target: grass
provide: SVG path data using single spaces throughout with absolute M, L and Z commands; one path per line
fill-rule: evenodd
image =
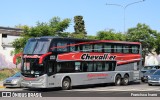
M 8 68 L 0 70 L 0 81 L 2 81 L 7 78 L 11 76 L 19 71 L 20 71 L 20 70 L 16 68 L 14 69 L 6 69 Z

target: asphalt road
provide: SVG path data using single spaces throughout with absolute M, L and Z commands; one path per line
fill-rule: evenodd
M 155 97 L 159 96 L 160 98 L 160 86 L 148 86 L 148 84 L 143 84 L 145 83 L 139 84 L 140 83 L 136 83 L 126 86 L 116 86 L 105 84 L 95 85 L 83 86 L 73 87 L 72 90 L 65 90 L 65 91 L 60 89 L 60 88 L 42 89 L 36 89 L 18 88 L 6 88 L 0 89 L 0 91 L 10 91 L 20 93 L 26 92 L 28 93 L 32 92 L 30 93 L 41 93 L 42 97 L 138 97 L 136 96 L 145 97 Z

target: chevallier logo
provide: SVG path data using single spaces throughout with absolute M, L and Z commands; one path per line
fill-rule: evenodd
M 82 54 L 81 59 L 84 60 L 115 60 L 116 56 L 114 56 L 106 53 L 102 55 L 94 55 L 86 54 Z

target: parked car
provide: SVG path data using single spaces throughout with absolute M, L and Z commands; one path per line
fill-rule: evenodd
M 3 81 L 3 86 L 8 87 L 21 87 L 21 82 L 22 78 L 21 77 L 21 73 L 19 72 L 17 73 L 12 76 L 8 78 Z
M 153 74 L 148 76 L 148 84 L 149 86 L 154 85 L 160 85 L 160 69 L 159 69 L 157 70 L 156 70 Z
M 148 76 L 153 74 L 157 69 L 152 69 L 147 71 L 146 71 L 141 78 L 141 81 L 144 82 L 148 82 Z

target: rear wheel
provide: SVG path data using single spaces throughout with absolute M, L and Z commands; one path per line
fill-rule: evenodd
M 62 88 L 63 90 L 67 90 L 71 89 L 71 80 L 68 78 L 64 78 L 62 84 Z
M 121 84 L 121 76 L 119 75 L 118 74 L 115 78 L 115 86 L 120 86 Z
M 124 75 L 124 77 L 122 81 L 122 85 L 128 85 L 129 83 L 129 76 L 128 75 Z

